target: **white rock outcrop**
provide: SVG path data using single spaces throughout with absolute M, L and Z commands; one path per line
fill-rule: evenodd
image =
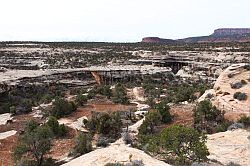
M 134 160 L 142 160 L 145 166 L 170 166 L 170 165 L 162 161 L 155 159 L 148 155 L 144 152 L 140 150 L 126 146 L 127 145 L 113 145 L 106 148 L 96 150 L 81 156 L 65 164 L 62 165 L 65 166 L 83 166 L 81 165 L 88 166 L 103 166 L 108 163 L 124 163 L 122 164 L 130 163 L 130 156 L 132 156 L 131 158 L 132 162 Z
M 241 165 L 242 166 L 249 166 L 250 164 L 250 132 L 242 129 L 238 129 L 236 130 L 217 133 L 210 135 L 208 135 L 207 146 L 209 150 L 210 154 L 208 158 L 210 159 L 214 159 L 226 165 L 230 162 L 233 162 Z
M 3 139 L 5 139 L 11 136 L 16 134 L 18 132 L 14 130 L 12 130 L 10 131 L 0 133 L 0 140 Z
M 5 125 L 6 124 L 8 120 L 12 120 L 14 118 L 10 116 L 12 115 L 10 113 L 6 113 L 4 114 L 0 114 L 0 125 Z

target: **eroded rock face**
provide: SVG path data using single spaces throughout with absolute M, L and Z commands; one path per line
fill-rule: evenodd
M 225 165 L 231 162 L 239 164 L 242 166 L 249 166 L 250 162 L 250 157 L 249 159 L 250 153 L 250 142 L 249 135 L 250 137 L 250 132 L 242 129 L 238 129 L 238 130 L 229 131 L 217 133 L 216 134 L 208 135 L 207 146 L 209 150 L 210 154 L 208 158 L 216 160 L 220 162 Z

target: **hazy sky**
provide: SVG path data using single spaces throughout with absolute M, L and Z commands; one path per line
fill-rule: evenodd
M 135 42 L 140 41 L 142 37 L 151 36 L 158 36 L 164 38 L 181 38 L 193 36 L 207 35 L 212 33 L 214 29 L 226 27 L 237 27 L 250 28 L 250 0 L 0 0 L 0 41 L 13 40 L 26 40 L 49 41 L 99 41 L 122 42 Z

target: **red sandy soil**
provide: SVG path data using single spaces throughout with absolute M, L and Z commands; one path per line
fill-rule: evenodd
M 14 165 L 14 163 L 12 159 L 12 150 L 13 148 L 16 144 L 17 140 L 17 135 L 13 135 L 15 136 L 8 137 L 7 139 L 0 140 L 0 165 L 3 166 L 9 166 Z
M 26 114 L 22 115 L 18 115 L 14 117 L 14 121 L 10 124 L 4 125 L 0 125 L 0 132 L 6 132 L 4 131 L 15 130 L 19 132 L 15 135 L 2 140 L 0 140 L 0 165 L 7 166 L 14 165 L 12 158 L 12 153 L 13 149 L 16 144 L 20 131 L 24 129 L 25 125 L 29 120 L 34 119 L 38 121 L 38 122 L 42 122 L 42 120 L 32 117 L 33 116 L 29 114 Z M 91 111 L 106 112 L 113 112 L 132 109 L 137 107 L 129 105 L 121 105 L 104 102 L 102 103 L 94 103 L 94 102 L 86 105 L 77 109 L 78 110 L 74 112 L 70 115 L 66 117 L 73 120 L 77 120 L 79 118 L 83 116 L 89 116 L 91 113 Z M 54 159 L 58 159 L 60 158 L 69 152 L 74 146 L 74 139 L 78 132 L 70 128 L 67 128 L 69 132 L 65 138 L 62 138 L 53 140 L 52 144 L 53 144 L 52 148 L 48 156 L 54 158 Z
M 168 127 L 173 125 L 176 124 L 192 127 L 193 122 L 193 118 L 192 116 L 193 112 L 192 111 L 194 107 L 194 105 L 192 104 L 188 104 L 186 105 L 177 105 L 171 106 L 170 112 L 173 117 L 173 120 L 171 124 L 165 124 L 158 127 L 159 130 L 161 130 Z
M 13 121 L 13 122 L 6 125 L 0 125 L 0 132 L 5 132 L 10 130 L 14 130 L 19 131 L 24 129 L 25 125 L 29 120 L 33 119 L 39 122 L 42 121 L 36 118 L 32 117 L 32 115 L 28 114 L 24 114 L 22 115 L 18 115 L 14 116 Z
M 102 103 L 91 103 L 77 109 L 78 110 L 74 112 L 70 115 L 65 118 L 68 118 L 74 120 L 75 120 L 81 117 L 86 116 L 90 116 L 92 111 L 101 112 L 108 112 L 106 113 L 112 112 L 123 111 L 127 111 L 131 109 L 136 109 L 136 106 L 130 105 L 125 105 L 109 103 L 104 103 L 104 102 Z
M 75 144 L 75 140 L 74 139 L 77 134 L 77 131 L 71 128 L 67 127 L 68 132 L 66 136 L 67 137 L 56 139 L 55 138 L 52 142 L 52 148 L 48 156 L 53 158 L 54 159 L 60 159 L 62 156 L 67 155 L 68 152 L 73 148 Z
M 17 142 L 18 138 L 18 136 L 21 130 L 24 130 L 25 126 L 25 125 L 29 120 L 34 119 L 40 122 L 41 120 L 34 118 L 29 114 L 24 114 L 22 115 L 18 115 L 14 116 L 13 121 L 12 123 L 5 125 L 0 125 L 0 132 L 5 132 L 10 130 L 14 130 L 18 131 L 17 134 L 14 135 L 5 139 L 0 140 L 0 165 L 7 166 L 15 165 L 14 164 L 12 159 L 12 155 L 13 149 L 15 146 Z

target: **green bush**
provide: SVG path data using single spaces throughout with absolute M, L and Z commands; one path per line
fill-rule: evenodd
M 118 83 L 115 87 L 113 94 L 113 96 L 112 101 L 115 103 L 126 104 L 130 103 L 129 102 L 127 95 L 126 89 L 123 85 L 119 84 Z
M 250 117 L 244 116 L 242 116 L 238 121 L 239 123 L 243 123 L 246 127 L 249 127 L 250 125 Z
M 162 117 L 158 110 L 151 110 L 145 115 L 145 119 L 142 124 L 139 128 L 138 131 L 139 129 L 139 135 L 146 135 L 153 134 L 155 131 L 155 126 L 159 125 L 161 122 Z
M 123 134 L 122 132 L 122 140 L 123 140 L 125 144 L 131 144 L 132 142 L 132 140 L 130 134 L 128 132 L 124 132 Z
M 160 137 L 160 141 L 161 145 L 171 157 L 175 156 L 176 162 L 177 162 L 181 165 L 185 165 L 195 161 L 201 162 L 209 160 L 206 158 L 209 154 L 208 150 L 205 143 L 206 143 L 206 137 L 195 130 L 194 129 L 176 125 L 174 125 L 170 127 L 163 130 Z
M 10 113 L 13 115 L 17 114 L 16 113 L 16 107 L 14 106 L 12 106 L 8 109 L 10 109 Z
M 98 86 L 96 90 L 97 92 L 98 93 L 102 95 L 109 97 L 108 98 L 112 97 L 112 89 L 111 91 L 110 86 L 102 85 L 103 86 Z
M 234 89 L 239 89 L 243 87 L 243 84 L 240 82 L 236 82 L 238 83 L 231 84 L 231 88 Z
M 247 83 L 247 81 L 243 80 L 241 80 L 241 83 L 244 85 L 248 84 Z
M 20 138 L 17 145 L 14 149 L 14 151 L 13 156 L 15 160 L 17 165 L 22 164 L 22 161 L 26 160 L 26 163 L 32 163 L 32 165 L 35 165 L 40 166 L 44 163 L 46 156 L 46 154 L 50 151 L 52 144 L 53 133 L 47 125 L 38 126 L 40 125 L 34 121 L 31 121 L 26 125 L 25 132 Z
M 62 98 L 56 98 L 52 105 L 51 115 L 57 118 L 60 118 L 71 113 L 76 110 L 76 104 L 75 106 L 74 102 L 69 102 Z
M 56 117 L 50 116 L 48 119 L 47 123 L 46 121 L 46 126 L 47 124 L 55 136 L 61 137 L 66 135 L 67 131 L 66 127 L 62 124 L 63 125 L 59 125 L 58 121 L 57 121 Z
M 244 66 L 244 70 L 245 69 L 249 71 L 250 69 L 250 64 L 248 64 Z
M 226 122 L 223 122 L 216 126 L 215 130 L 216 134 L 218 132 L 223 132 L 227 131 L 228 127 L 233 124 L 231 123 L 233 122 L 228 121 L 224 121 Z
M 88 98 L 87 97 L 87 96 L 80 94 L 79 93 L 76 97 L 76 100 L 75 101 L 77 106 L 82 106 L 86 103 L 87 103 Z
M 88 99 L 94 98 L 93 97 L 97 95 L 95 94 L 98 94 L 106 96 L 109 98 L 113 97 L 112 96 L 112 89 L 111 91 L 110 86 L 103 85 L 99 85 L 94 87 L 88 92 L 88 97 L 87 95 Z
M 226 166 L 241 166 L 241 165 L 233 162 L 229 162 Z
M 160 103 L 159 103 L 155 105 L 155 109 L 158 110 L 161 115 L 162 118 L 161 119 L 162 122 L 165 123 L 170 123 L 172 121 L 172 117 L 169 111 L 170 109 L 170 107 L 166 104 L 168 103 L 162 102 Z
M 102 134 L 108 136 L 112 138 L 116 138 L 120 136 L 121 131 L 122 127 L 122 123 L 121 118 L 119 112 L 114 112 L 110 114 L 106 113 L 92 112 L 92 114 L 90 120 L 84 120 L 84 123 L 87 128 L 93 133 L 97 133 Z
M 224 113 L 219 110 L 214 106 L 212 104 L 209 100 L 204 100 L 197 104 L 193 111 L 194 124 L 194 128 L 201 132 L 213 133 L 217 131 L 222 130 L 223 126 L 223 125 L 227 124 L 225 122 Z M 224 123 L 226 124 L 223 124 Z
M 87 153 L 91 151 L 92 151 L 92 137 L 88 134 L 83 133 L 79 133 L 77 137 L 76 136 L 75 145 L 70 155 L 77 156 L 79 156 Z
M 107 138 L 101 137 L 99 138 L 98 139 L 96 143 L 96 146 L 99 147 L 107 147 L 109 144 L 109 142 Z
M 233 97 L 236 99 L 241 101 L 242 100 L 246 100 L 247 98 L 247 94 L 245 93 L 240 92 L 236 92 L 236 94 L 235 92 Z

